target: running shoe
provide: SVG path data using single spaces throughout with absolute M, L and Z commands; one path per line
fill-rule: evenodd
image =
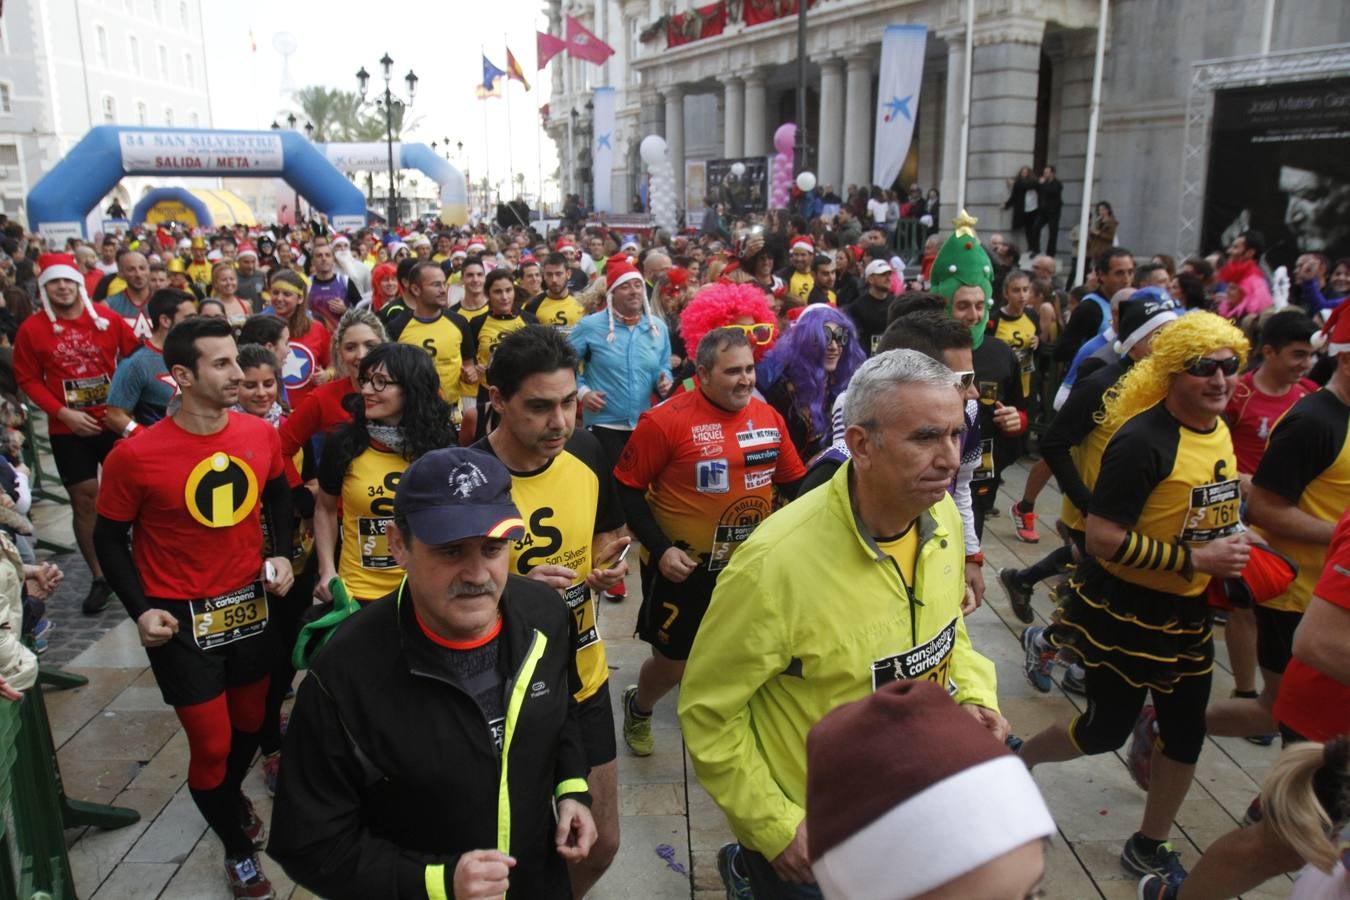
M 261 850 L 266 846 L 267 832 L 266 823 L 257 815 L 252 803 L 247 796 L 241 794 L 241 827 L 255 849 Z
M 1018 579 L 1018 569 L 1007 567 L 999 570 L 999 579 L 1008 597 L 1012 610 L 1019 620 L 1027 624 L 1033 623 L 1034 617 L 1031 602 L 1034 590 L 1034 585 L 1026 585 Z
M 1049 693 L 1053 685 L 1050 673 L 1051 666 L 1056 652 L 1046 644 L 1043 638 L 1044 626 L 1035 626 L 1024 630 L 1021 639 L 1025 654 L 1024 661 L 1024 672 L 1029 682 L 1034 689 L 1042 693 Z
M 34 653 L 40 655 L 46 652 L 49 647 L 49 641 L 55 625 L 49 617 L 43 616 L 34 627 L 31 633 Z
M 621 581 L 613 586 L 609 589 L 602 591 L 601 595 L 604 600 L 613 603 L 622 603 L 626 597 L 626 587 L 625 583 Z
M 1019 754 L 1024 744 L 1024 740 L 1016 735 L 1010 734 L 1005 740 L 1005 745 L 1013 754 Z
M 1014 526 L 1017 538 L 1026 543 L 1034 544 L 1039 542 L 1040 536 L 1035 527 L 1035 522 L 1038 516 L 1034 511 L 1028 512 L 1022 512 L 1020 503 L 1015 501 L 1009 513 Z
M 651 715 L 639 716 L 633 708 L 638 685 L 630 685 L 624 691 L 622 697 L 624 715 L 623 738 L 632 753 L 641 757 L 649 756 L 653 752 L 654 743 L 651 731 Z
M 1128 748 L 1126 762 L 1131 778 L 1140 789 L 1148 791 L 1151 773 L 1151 756 L 1155 741 L 1156 731 L 1156 711 L 1153 705 L 1147 703 L 1142 709 L 1132 731 L 1131 738 Z M 1146 873 L 1141 871 L 1136 873 L 1142 875 Z
M 96 615 L 104 610 L 108 606 L 113 594 L 111 587 L 103 578 L 95 578 L 91 583 L 90 588 L 82 604 L 82 612 L 86 615 Z
M 1268 733 L 1270 734 L 1250 735 L 1246 736 L 1245 740 L 1254 745 L 1265 747 L 1270 747 L 1280 737 L 1279 733 Z
M 1173 885 L 1157 874 L 1150 874 L 1143 877 L 1139 882 L 1137 895 L 1140 900 L 1174 900 L 1178 895 L 1179 885 Z
M 1156 875 L 1171 885 L 1179 885 L 1187 876 L 1187 872 L 1181 863 L 1179 854 L 1175 851 L 1170 842 L 1162 842 L 1153 853 L 1146 853 L 1136 845 L 1136 835 L 1128 840 L 1122 852 L 1120 859 L 1123 866 L 1127 871 L 1139 876 Z
M 279 778 L 280 752 L 277 751 L 263 756 L 262 769 L 266 789 L 269 797 L 275 797 Z
M 740 873 L 737 868 L 741 848 L 737 842 L 731 842 L 722 846 L 717 853 L 717 869 L 725 887 L 727 900 L 754 900 L 748 877 Z
M 256 854 L 247 857 L 235 859 L 226 856 L 225 865 L 228 885 L 235 900 L 273 900 L 274 896 L 272 885 L 263 873 Z
M 1061 686 L 1065 691 L 1086 697 L 1085 680 L 1085 673 L 1082 667 L 1076 664 L 1071 664 L 1066 670 L 1061 681 Z

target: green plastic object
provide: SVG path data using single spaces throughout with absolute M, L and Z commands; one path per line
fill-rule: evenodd
M 327 583 L 332 600 L 328 609 L 302 627 L 292 654 L 292 662 L 295 669 L 300 670 L 307 669 L 315 655 L 323 648 L 341 623 L 358 609 L 359 605 L 351 595 L 340 577 L 335 576 Z

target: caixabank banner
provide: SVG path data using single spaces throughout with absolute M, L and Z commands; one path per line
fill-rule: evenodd
M 1333 261 L 1350 255 L 1350 84 L 1350 78 L 1223 90 L 1215 94 L 1201 249 L 1205 252 L 1225 248 L 1240 231 L 1254 227 L 1267 237 L 1267 265 L 1293 267 L 1299 253 L 1324 253 Z

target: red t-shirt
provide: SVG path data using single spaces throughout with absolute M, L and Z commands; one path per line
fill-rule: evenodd
M 49 417 L 48 428 L 50 434 L 72 434 L 71 430 L 56 418 L 58 411 L 67 406 L 87 413 L 102 422 L 113 374 L 119 357 L 127 357 L 141 346 L 141 341 L 120 316 L 103 304 L 94 304 L 94 310 L 109 323 L 105 330 L 99 330 L 87 312 L 74 320 L 58 319 L 59 333 L 44 311 L 38 309 L 21 324 L 17 332 L 13 356 L 13 368 L 19 388 Z
M 303 337 L 291 336 L 289 342 L 289 357 L 282 361 L 282 381 L 286 388 L 287 400 L 292 409 L 298 408 L 301 404 L 317 387 L 313 380 L 315 375 L 329 366 L 331 352 L 329 331 L 324 325 L 313 320 L 309 329 Z
M 1274 708 L 1276 720 L 1312 741 L 1326 741 L 1340 735 L 1350 734 L 1350 685 L 1339 682 L 1295 656 L 1290 661 L 1284 673 Z M 1345 610 L 1350 610 L 1350 510 L 1340 520 L 1329 547 L 1323 572 L 1314 589 L 1314 596 Z M 1339 635 L 1343 642 L 1350 642 L 1350 635 Z
M 183 430 L 170 417 L 160 421 L 132 440 L 119 441 L 105 461 L 96 512 L 113 521 L 134 523 L 132 553 L 145 595 L 160 599 L 198 599 L 217 596 L 244 586 L 260 578 L 262 560 L 261 493 L 267 481 L 283 473 L 278 432 L 263 419 L 231 412 L 227 426 L 213 435 L 196 435 Z
M 1254 381 L 1254 371 L 1243 374 L 1224 413 L 1232 438 L 1239 473 L 1254 474 L 1265 451 L 1270 434 L 1281 417 L 1301 398 L 1318 390 L 1317 384 L 1304 378 L 1283 395 L 1273 396 L 1260 391 Z
M 348 395 L 357 391 L 348 377 L 341 378 L 321 385 L 311 391 L 303 404 L 297 405 L 279 430 L 282 454 L 285 461 L 285 470 L 289 482 L 293 487 L 299 485 L 302 480 L 293 462 L 293 458 L 311 438 L 318 434 L 331 432 L 339 426 L 351 421 L 351 417 L 342 405 L 342 400 Z
M 714 572 L 725 567 L 735 549 L 771 511 L 772 483 L 789 483 L 805 477 L 806 469 L 788 437 L 784 419 L 774 408 L 756 397 L 740 412 L 729 412 L 711 403 L 699 388 L 673 397 L 642 415 L 613 473 L 619 482 L 634 489 L 647 489 L 647 500 L 660 527 L 672 543 Z

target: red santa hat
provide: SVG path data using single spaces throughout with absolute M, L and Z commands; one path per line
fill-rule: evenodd
M 808 236 L 802 235 L 798 235 L 792 239 L 789 248 L 790 252 L 799 249 L 803 249 L 814 254 L 815 250 L 813 239 Z
M 79 271 L 73 255 L 66 253 L 48 253 L 39 255 L 38 264 L 39 268 L 38 283 L 43 308 L 56 332 L 63 332 L 63 326 L 59 323 L 47 295 L 47 285 L 54 280 L 68 280 L 76 283 L 83 307 L 93 320 L 98 330 L 103 331 L 109 327 L 109 321 L 97 313 L 87 292 L 83 274 Z
M 620 285 L 634 280 L 643 286 L 643 314 L 648 317 L 650 330 L 653 337 L 659 336 L 659 329 L 651 313 L 650 303 L 647 297 L 641 274 L 626 258 L 610 259 L 606 267 L 608 329 L 607 342 L 613 343 L 615 339 L 615 330 L 613 302 L 613 292 Z
M 469 241 L 466 248 L 467 252 L 471 254 L 476 253 L 482 253 L 486 251 L 487 247 L 483 239 L 476 237 Z
M 1343 301 L 1335 307 L 1322 330 L 1314 335 L 1312 343 L 1316 349 L 1323 350 L 1330 356 L 1334 357 L 1342 353 L 1350 352 L 1350 314 L 1345 313 L 1350 302 Z
M 555 251 L 561 253 L 569 251 L 575 254 L 577 250 L 575 243 L 570 239 L 566 238 L 560 238 L 555 246 Z
M 250 243 L 245 242 L 238 247 L 236 254 L 236 258 L 242 258 L 246 256 L 250 256 L 256 258 L 258 257 L 258 253 L 254 246 Z
M 468 252 L 466 248 L 463 244 L 457 244 L 453 246 L 450 256 L 450 259 L 462 258 L 466 257 Z

